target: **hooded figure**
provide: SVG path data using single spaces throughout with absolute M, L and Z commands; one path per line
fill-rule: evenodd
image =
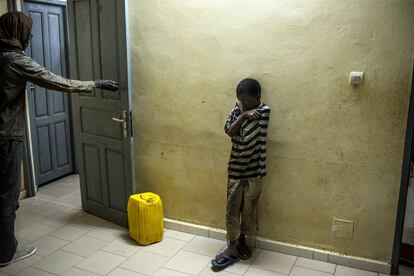
M 54 74 L 23 53 L 31 40 L 32 19 L 20 12 L 8 12 L 0 17 L 0 266 L 6 266 L 16 261 L 29 257 L 36 252 L 35 248 L 18 250 L 18 244 L 14 234 L 14 226 L 20 191 L 19 171 L 20 165 L 20 154 L 21 142 L 24 137 L 24 121 L 26 84 L 28 81 L 47 89 L 75 93 L 79 92 L 88 93 L 92 92 L 95 87 L 114 91 L 118 89 L 118 83 L 110 80 L 86 81 L 70 80 Z
M 1 16 L 0 23 L 0 52 L 16 52 L 23 53 L 29 42 L 31 38 L 31 33 L 33 22 L 31 18 L 26 16 L 20 12 L 10 12 Z

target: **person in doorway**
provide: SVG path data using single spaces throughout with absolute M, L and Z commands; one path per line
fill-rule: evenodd
M 236 262 L 240 259 L 246 260 L 250 258 L 252 254 L 251 250 L 247 245 L 245 239 L 246 235 L 252 236 L 257 234 L 257 206 L 261 188 L 262 177 L 266 176 L 266 150 L 267 130 L 269 121 L 270 109 L 267 105 L 261 102 L 261 87 L 258 81 L 250 78 L 242 80 L 238 85 L 236 90 L 236 94 L 238 101 L 230 113 L 224 128 L 226 133 L 231 137 L 232 147 L 228 168 L 226 223 L 228 247 L 211 261 L 214 269 L 222 269 Z
M 24 132 L 25 94 L 26 82 L 30 82 L 44 88 L 66 92 L 92 92 L 95 87 L 114 91 L 118 89 L 118 82 L 109 80 L 87 81 L 70 80 L 54 74 L 43 67 L 29 57 L 25 55 L 24 51 L 28 46 L 31 37 L 32 19 L 19 12 L 8 12 L 0 17 L 0 266 L 5 266 L 34 254 L 37 249 L 33 248 L 24 250 L 19 248 L 14 232 L 16 213 L 20 189 L 19 175 L 20 161 L 20 149 Z

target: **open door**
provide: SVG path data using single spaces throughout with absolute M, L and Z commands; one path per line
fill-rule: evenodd
M 127 2 L 123 0 L 67 0 L 70 40 L 70 72 L 71 78 L 85 80 L 108 79 L 118 80 L 120 85 L 119 91 L 114 92 L 96 89 L 92 95 L 82 94 L 73 96 L 73 115 L 75 148 L 80 174 L 82 205 L 84 210 L 95 215 L 123 226 L 127 226 L 127 199 L 134 192 L 133 175 L 133 143 L 132 139 L 129 55 L 127 39 Z

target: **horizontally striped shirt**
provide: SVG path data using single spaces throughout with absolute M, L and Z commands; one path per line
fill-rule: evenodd
M 247 179 L 257 177 L 261 177 L 266 175 L 266 152 L 267 130 L 269 121 L 270 107 L 262 103 L 261 103 L 257 109 L 261 110 L 261 118 L 257 120 L 246 119 L 241 125 L 239 133 L 232 137 L 232 148 L 230 158 L 228 165 L 228 175 L 229 179 Z M 227 132 L 229 128 L 237 119 L 241 114 L 240 109 L 236 103 L 230 114 L 224 127 L 225 131 Z

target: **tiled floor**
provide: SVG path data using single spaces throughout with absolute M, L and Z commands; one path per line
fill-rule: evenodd
M 29 276 L 49 276 L 53 275 L 74 276 L 94 276 L 98 275 L 123 276 L 153 275 L 160 276 L 212 275 L 233 276 L 241 275 L 252 276 L 333 276 L 380 276 L 376 273 L 369 272 L 264 250 L 255 250 L 253 258 L 249 261 L 242 261 L 219 273 L 212 272 L 209 264 L 212 257 L 225 247 L 225 242 L 170 230 L 166 230 L 164 240 L 159 243 L 144 247 L 138 245 L 129 238 L 127 230 L 118 226 L 81 211 L 79 185 L 77 176 L 70 176 L 42 188 L 36 197 L 22 200 L 20 209 L 17 216 L 16 234 L 22 246 L 36 246 L 38 250 L 35 256 L 0 269 L 0 276 L 8 275 Z M 414 269 L 403 268 L 403 275 L 414 275 Z

